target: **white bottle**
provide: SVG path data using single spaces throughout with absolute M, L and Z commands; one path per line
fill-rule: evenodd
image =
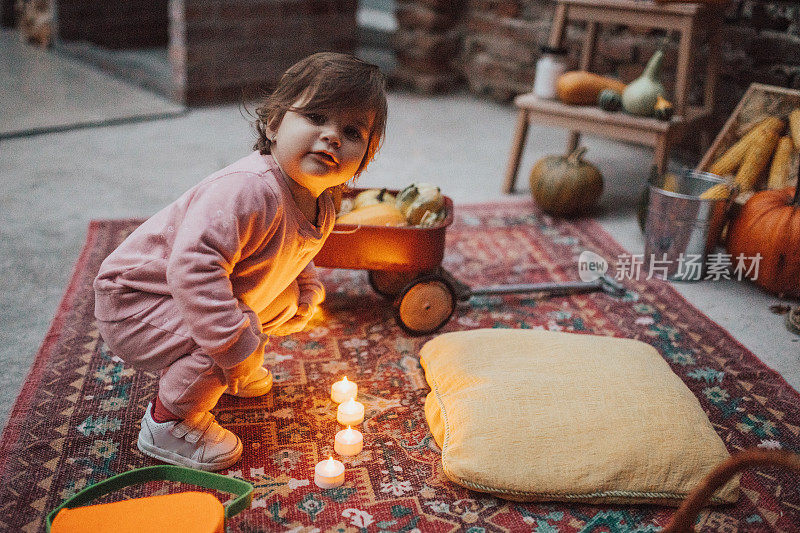
M 537 97 L 545 99 L 552 99 L 556 98 L 556 84 L 558 77 L 564 73 L 567 69 L 566 60 L 567 50 L 560 48 L 554 48 L 545 46 L 541 48 L 542 54 L 536 64 L 533 92 Z

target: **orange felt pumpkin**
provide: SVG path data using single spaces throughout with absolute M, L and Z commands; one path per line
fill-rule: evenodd
M 769 292 L 794 297 L 800 296 L 800 184 L 796 187 L 757 192 L 747 201 L 736 218 L 732 222 L 729 229 L 727 247 L 735 266 L 741 254 L 749 277 L 757 284 Z M 757 271 L 752 263 L 757 254 L 761 255 Z

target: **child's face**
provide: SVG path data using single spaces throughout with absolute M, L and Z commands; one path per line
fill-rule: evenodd
M 307 112 L 302 110 L 296 111 L 287 111 L 276 130 L 271 132 L 275 139 L 270 151 L 283 171 L 295 182 L 310 191 L 316 198 L 326 189 L 344 183 L 354 176 L 366 152 L 369 134 L 375 113 L 358 110 L 349 110 L 329 112 Z M 300 102 L 295 102 L 295 106 L 299 106 Z

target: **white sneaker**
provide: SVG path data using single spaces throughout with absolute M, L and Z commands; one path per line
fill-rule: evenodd
M 257 397 L 266 394 L 271 390 L 273 383 L 273 377 L 270 371 L 260 366 L 252 375 L 248 376 L 248 381 L 243 384 L 240 384 L 237 392 L 233 393 L 228 389 L 223 393 L 238 397 L 247 398 Z
M 142 420 L 137 445 L 140 451 L 149 456 L 167 463 L 208 471 L 216 471 L 229 467 L 239 460 L 243 449 L 242 443 L 238 436 L 217 424 L 212 413 L 206 412 L 193 418 L 180 421 L 155 422 L 152 417 L 152 403 L 150 403 Z

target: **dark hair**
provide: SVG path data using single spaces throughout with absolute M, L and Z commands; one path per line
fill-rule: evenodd
M 267 132 L 271 124 L 275 128 L 279 125 L 287 111 L 303 110 L 309 112 L 317 112 L 341 109 L 363 109 L 374 111 L 375 116 L 367 141 L 367 150 L 355 174 L 359 175 L 374 157 L 379 148 L 384 135 L 387 117 L 386 80 L 379 67 L 363 61 L 352 55 L 332 52 L 320 52 L 304 58 L 285 71 L 274 90 L 255 110 L 257 117 L 254 123 L 258 138 L 253 148 L 263 154 L 270 153 L 270 142 Z M 303 97 L 307 101 L 299 109 L 292 105 Z

